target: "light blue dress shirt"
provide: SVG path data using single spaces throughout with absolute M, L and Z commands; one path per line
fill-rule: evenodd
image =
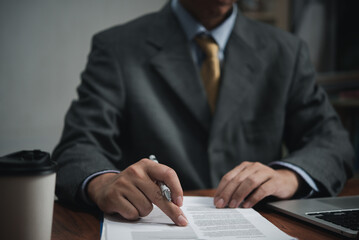
M 205 56 L 203 52 L 196 43 L 194 39 L 197 35 L 202 35 L 202 34 L 210 36 L 213 38 L 219 47 L 218 57 L 221 63 L 224 58 L 224 53 L 227 42 L 234 26 L 238 10 L 236 5 L 234 5 L 232 12 L 225 21 L 215 28 L 209 31 L 205 27 L 192 17 L 184 7 L 176 0 L 172 0 L 171 5 L 172 9 L 180 23 L 183 29 L 190 44 L 192 56 L 195 63 L 200 66 Z

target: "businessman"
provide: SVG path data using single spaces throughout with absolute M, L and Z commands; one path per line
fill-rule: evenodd
M 136 219 L 149 214 L 156 203 L 177 225 L 184 226 L 187 221 L 180 208 L 183 201 L 183 190 L 217 188 L 213 204 L 218 208 L 251 207 L 269 195 L 282 199 L 297 197 L 333 195 L 339 193 L 350 174 L 353 154 L 348 137 L 322 89 L 315 84 L 315 73 L 308 57 L 307 49 L 302 41 L 278 29 L 245 18 L 237 8 L 234 0 L 172 0 L 160 11 L 104 31 L 94 36 L 90 55 L 78 91 L 79 99 L 73 102 L 67 114 L 62 139 L 52 155 L 59 163 L 56 193 L 60 200 L 78 205 L 96 206 L 104 212 L 117 213 L 128 219 Z M 162 197 L 158 181 L 164 182 L 171 190 L 171 202 Z M 155 153 L 160 164 L 146 158 Z M 283 157 L 283 143 L 289 153 Z

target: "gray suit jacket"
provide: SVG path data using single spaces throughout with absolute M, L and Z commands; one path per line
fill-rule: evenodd
M 79 99 L 73 102 L 67 114 L 62 139 L 52 155 L 60 167 L 57 177 L 57 194 L 61 200 L 81 204 L 78 196 L 79 188 L 86 177 L 98 171 L 110 169 L 122 169 L 151 154 L 155 154 L 161 163 L 168 165 L 176 171 L 185 190 L 192 189 L 215 188 L 223 175 L 243 161 L 258 161 L 266 164 L 282 158 L 282 142 L 289 149 L 289 155 L 282 159 L 305 170 L 319 185 L 323 194 L 338 194 L 351 171 L 353 153 L 348 137 L 322 89 L 315 84 L 315 73 L 308 57 L 307 49 L 301 41 L 287 33 L 261 23 L 254 22 L 239 14 L 227 45 L 216 112 L 211 115 L 198 70 L 191 57 L 189 43 L 168 4 L 160 12 L 144 16 L 129 23 L 106 30 L 94 36 L 92 48 L 78 91 Z

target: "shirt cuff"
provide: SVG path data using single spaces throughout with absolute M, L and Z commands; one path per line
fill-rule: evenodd
M 120 171 L 116 170 L 103 170 L 105 171 L 100 171 L 92 174 L 86 178 L 83 182 L 81 186 L 80 193 L 82 199 L 86 204 L 90 206 L 94 206 L 94 204 L 89 198 L 87 192 L 87 185 L 89 182 L 91 180 L 97 176 L 107 173 L 120 173 Z
M 303 198 L 307 198 L 311 197 L 314 193 L 319 192 L 318 186 L 317 185 L 311 176 L 307 173 L 301 168 L 290 163 L 282 161 L 274 161 L 269 164 L 269 166 L 281 166 L 291 170 L 295 172 L 300 176 L 301 176 L 303 180 L 307 183 L 310 188 L 311 188 L 308 194 L 304 196 L 301 197 Z

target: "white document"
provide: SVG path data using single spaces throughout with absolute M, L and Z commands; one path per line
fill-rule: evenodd
M 160 209 L 155 206 L 152 212 L 147 216 L 136 221 L 128 221 L 116 216 L 105 215 L 104 220 L 101 240 L 145 240 L 164 239 L 171 240 L 190 239 L 229 240 L 233 239 L 284 240 L 296 239 L 281 231 L 257 212 L 253 209 L 232 208 L 218 209 L 213 205 L 213 198 L 209 197 L 184 197 L 184 203 L 182 209 L 189 222 L 188 226 L 184 227 L 180 227 L 175 225 L 170 218 L 165 215 Z

